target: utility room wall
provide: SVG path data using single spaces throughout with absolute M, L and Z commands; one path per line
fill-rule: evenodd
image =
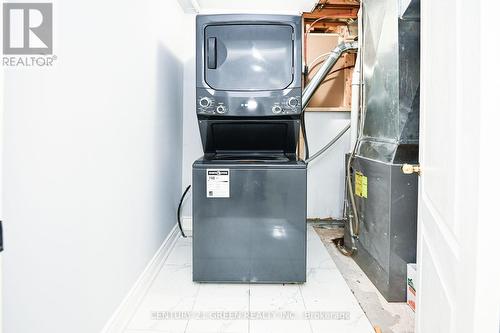
M 309 163 L 308 167 L 307 214 L 308 218 L 339 218 L 343 217 L 345 168 L 345 155 L 349 152 L 350 144 L 350 131 L 347 131 L 330 149 Z M 350 123 L 350 112 L 306 112 L 306 124 L 310 153 L 311 156 L 322 148 L 336 136 L 346 125 Z
M 174 226 L 176 206 L 181 193 L 182 161 L 182 112 L 184 41 L 183 36 L 184 14 L 176 1 L 67 0 L 54 2 L 54 53 L 59 57 L 52 68 L 5 68 L 3 130 L 4 149 L 3 162 L 4 207 L 3 302 L 4 333 L 97 333 L 102 329 Z

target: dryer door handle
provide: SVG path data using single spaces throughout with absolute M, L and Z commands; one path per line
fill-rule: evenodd
M 217 66 L 217 55 L 216 38 L 214 37 L 209 37 L 207 43 L 207 67 L 210 69 L 215 69 Z

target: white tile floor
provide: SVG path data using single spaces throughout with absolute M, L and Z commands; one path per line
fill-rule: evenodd
M 208 284 L 193 283 L 191 279 L 192 260 L 191 255 L 191 238 L 179 239 L 134 315 L 128 323 L 125 333 L 182 332 L 200 332 L 204 333 L 217 332 L 260 332 L 264 333 L 297 332 L 320 333 L 324 332 L 353 333 L 373 332 L 373 329 L 337 268 L 312 227 L 308 227 L 308 263 L 307 282 L 302 285 Z M 295 315 L 293 319 L 277 319 L 268 316 L 288 313 Z M 332 315 L 337 317 L 327 319 L 316 316 Z M 200 312 L 207 314 L 210 318 L 199 318 Z M 194 314 L 195 318 L 188 319 L 185 314 Z M 161 317 L 166 315 L 178 317 L 174 319 Z M 316 317 L 307 319 L 307 315 Z

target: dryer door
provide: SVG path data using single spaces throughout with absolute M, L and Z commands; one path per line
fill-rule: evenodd
M 240 24 L 238 25 L 214 25 L 206 27 L 204 37 L 205 41 L 204 64 L 205 82 L 212 88 L 216 90 L 243 91 L 262 90 L 280 90 L 289 86 L 293 80 L 293 29 L 290 25 Z

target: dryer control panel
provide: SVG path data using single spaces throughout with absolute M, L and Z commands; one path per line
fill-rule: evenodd
M 301 100 L 300 89 L 291 89 L 288 91 L 271 93 L 266 96 L 252 96 L 249 94 L 240 94 L 240 96 L 236 96 L 230 92 L 220 92 L 201 88 L 197 88 L 197 98 L 196 103 L 197 113 L 201 115 L 214 115 L 247 116 L 251 117 L 260 116 L 291 115 L 297 115 L 301 113 Z

